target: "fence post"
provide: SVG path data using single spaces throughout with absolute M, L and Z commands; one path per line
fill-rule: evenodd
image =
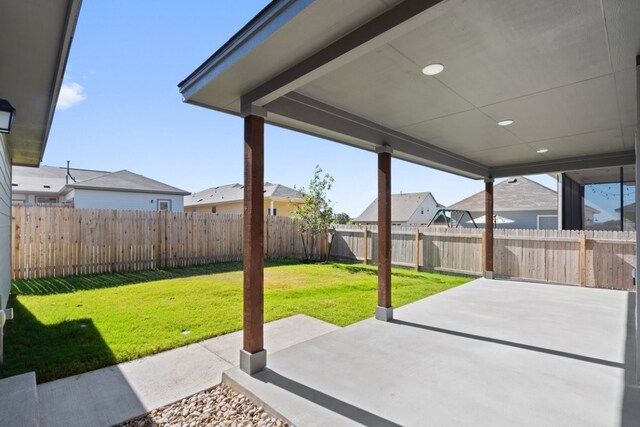
M 364 265 L 367 265 L 368 263 L 368 228 L 365 224 L 364 231 Z
M 579 241 L 579 276 L 580 286 L 582 287 L 586 286 L 586 236 L 584 232 L 581 231 Z
M 420 231 L 418 227 L 416 227 L 415 242 L 415 271 L 419 271 L 420 263 Z

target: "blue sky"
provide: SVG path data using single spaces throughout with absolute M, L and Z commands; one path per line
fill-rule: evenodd
M 240 118 L 184 104 L 176 86 L 267 4 L 268 0 L 218 1 L 207 0 L 103 1 L 84 0 L 67 67 L 63 90 L 50 135 L 43 165 L 64 166 L 69 159 L 72 167 L 112 171 L 126 169 L 192 192 L 243 180 L 242 150 L 243 126 Z M 357 216 L 376 197 L 376 154 L 267 125 L 265 139 L 265 180 L 291 186 L 309 182 L 316 164 L 335 177 L 335 183 L 330 194 L 335 210 Z M 448 205 L 481 190 L 483 183 L 394 159 L 392 166 L 392 189 L 394 193 L 431 191 L 439 202 Z M 546 175 L 533 178 L 555 190 L 555 180 Z

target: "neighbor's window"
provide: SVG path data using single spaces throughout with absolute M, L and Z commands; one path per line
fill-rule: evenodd
M 537 228 L 543 230 L 558 230 L 558 215 L 537 215 Z
M 215 206 L 211 208 L 211 213 L 215 213 L 213 214 L 217 213 L 217 209 Z
M 36 203 L 39 204 L 48 204 L 57 203 L 58 201 L 57 197 L 36 197 Z
M 269 215 L 272 216 L 276 216 L 277 214 L 277 209 L 275 208 L 271 209 L 270 207 L 269 211 Z
M 158 211 L 171 211 L 171 200 L 165 199 L 158 199 L 157 203 L 158 209 Z

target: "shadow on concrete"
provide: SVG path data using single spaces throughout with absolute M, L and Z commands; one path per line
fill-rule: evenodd
M 57 278 L 21 279 L 13 281 L 12 294 L 17 295 L 45 295 L 71 293 L 81 290 L 87 290 L 117 287 L 153 281 L 197 276 L 238 271 L 242 271 L 242 262 L 227 262 L 168 269 L 160 269 L 131 272 L 118 272 Z M 300 264 L 300 260 L 290 259 L 265 260 L 265 267 Z
M 400 425 L 353 405 L 283 376 L 269 368 L 254 377 L 259 380 L 276 386 L 300 397 L 324 408 L 363 425 L 369 426 L 392 427 L 399 427 Z
M 7 377 L 27 372 L 36 371 L 37 382 L 44 382 L 90 370 L 100 366 L 108 366 L 116 363 L 114 355 L 93 323 L 92 319 L 83 319 L 68 321 L 52 325 L 44 325 L 16 298 L 12 296 L 8 305 L 14 308 L 14 319 L 5 325 L 5 357 L 4 362 L 0 367 L 0 378 Z
M 620 425 L 623 427 L 637 427 L 640 423 L 640 384 L 638 384 L 636 360 L 636 351 L 640 351 L 636 348 L 637 344 L 636 339 L 636 321 L 635 317 L 636 303 L 636 294 L 628 291 L 627 296 L 627 331 L 625 347 L 625 386 L 622 406 L 621 411 L 621 421 Z
M 556 356 L 570 358 L 586 362 L 623 369 L 625 364 L 607 360 L 571 353 L 525 344 L 483 336 L 442 328 L 395 319 L 389 322 L 392 323 L 422 329 L 434 332 L 443 333 L 460 337 L 509 346 L 526 350 L 539 352 Z

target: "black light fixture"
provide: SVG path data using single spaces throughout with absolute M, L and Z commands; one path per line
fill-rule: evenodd
M 4 99 L 0 99 L 0 133 L 10 133 L 13 121 L 15 114 L 15 109 L 8 101 Z

